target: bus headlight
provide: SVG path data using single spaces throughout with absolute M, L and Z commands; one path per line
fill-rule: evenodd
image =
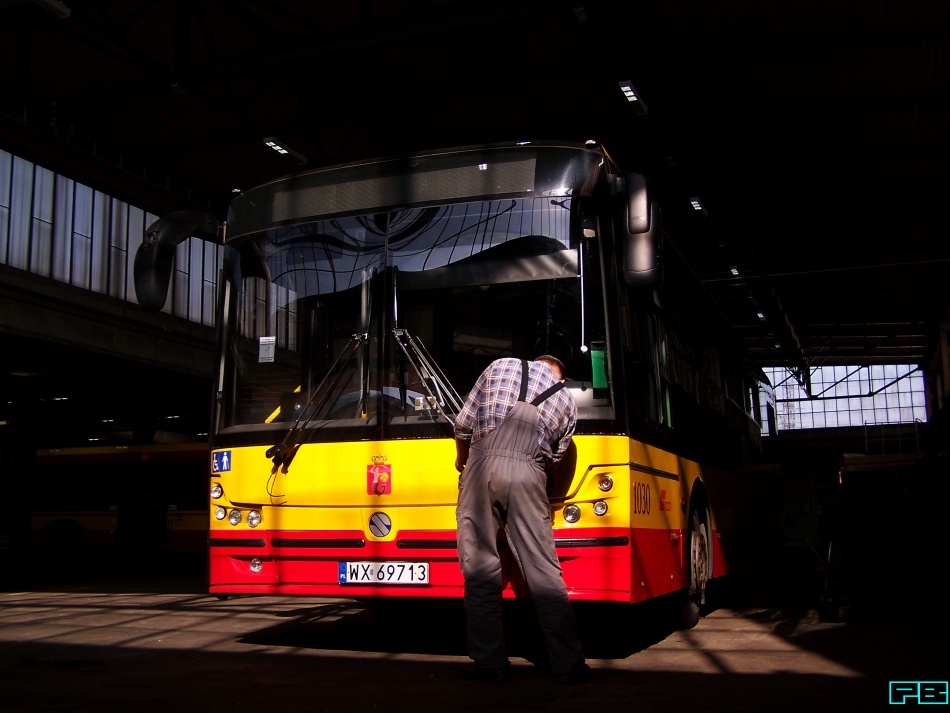
M 262 570 L 263 564 L 262 560 L 259 558 L 254 558 L 250 560 L 249 565 L 251 572 L 258 573 Z
M 599 500 L 593 503 L 593 508 L 595 515 L 602 516 L 606 514 L 608 510 L 608 507 L 606 502 L 602 500 Z
M 566 522 L 571 523 L 575 523 L 580 519 L 581 513 L 580 508 L 576 505 L 571 504 L 564 507 L 563 512 L 563 516 Z
M 218 499 L 222 497 L 223 493 L 223 488 L 219 483 L 215 483 L 212 487 L 210 493 L 210 497 L 213 499 Z
M 261 522 L 262 516 L 260 512 L 255 510 L 251 510 L 247 516 L 247 523 L 249 527 L 254 528 L 258 526 Z
M 228 518 L 230 524 L 233 526 L 240 524 L 242 520 L 242 516 L 240 511 L 236 509 L 231 510 Z
M 223 507 L 219 506 L 214 510 L 214 515 L 217 520 L 224 520 L 227 516 L 227 510 Z
M 599 477 L 598 485 L 601 490 L 605 492 L 610 491 L 613 485 L 613 479 L 608 475 L 603 475 Z

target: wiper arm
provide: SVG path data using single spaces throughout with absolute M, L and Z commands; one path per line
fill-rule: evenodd
M 457 414 L 461 409 L 463 402 L 450 382 L 428 353 L 423 344 L 412 337 L 407 330 L 400 328 L 395 328 L 392 333 L 399 347 L 426 390 L 430 407 L 437 408 L 442 417 L 452 425 L 455 421 L 445 414 L 446 408 Z
M 325 404 L 329 394 L 333 392 L 343 373 L 345 367 L 356 352 L 360 345 L 368 339 L 368 333 L 352 334 L 350 339 L 313 393 L 293 425 L 279 442 L 267 450 L 265 455 L 268 459 L 272 458 L 276 466 L 289 464 L 289 459 L 299 444 L 299 435 Z M 331 383 L 329 388 L 324 389 L 324 385 L 332 379 Z M 321 399 L 317 399 L 322 394 Z

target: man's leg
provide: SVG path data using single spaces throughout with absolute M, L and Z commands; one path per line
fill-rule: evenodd
M 550 507 L 545 488 L 544 472 L 527 468 L 522 476 L 512 482 L 507 518 L 507 531 L 531 594 L 541 630 L 544 635 L 552 672 L 557 676 L 569 674 L 584 664 L 584 658 L 578 626 L 570 603 L 555 550 L 550 514 Z
M 492 504 L 489 492 L 490 462 L 483 458 L 470 459 L 460 481 L 460 490 L 457 508 L 457 528 L 459 561 L 464 579 L 464 604 L 467 615 L 467 637 L 469 654 L 478 669 L 500 669 L 508 667 L 508 660 L 505 649 L 502 621 L 501 593 L 503 584 L 501 565 L 497 549 L 497 535 L 499 527 L 499 517 Z

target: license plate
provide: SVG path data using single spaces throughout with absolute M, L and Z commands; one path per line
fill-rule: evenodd
M 339 584 L 413 584 L 420 585 L 429 583 L 429 563 L 425 562 L 361 561 L 339 563 Z

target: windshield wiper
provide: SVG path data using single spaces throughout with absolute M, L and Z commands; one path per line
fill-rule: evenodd
M 313 393 L 296 420 L 280 441 L 266 451 L 265 456 L 273 461 L 276 467 L 282 465 L 286 468 L 299 445 L 299 437 L 310 421 L 318 414 L 325 404 L 330 394 L 334 393 L 347 365 L 362 344 L 368 340 L 368 333 L 360 333 L 352 335 L 337 358 Z M 329 387 L 324 387 L 329 381 Z
M 442 417 L 452 425 L 454 420 L 445 413 L 446 408 L 457 414 L 461 409 L 463 402 L 450 382 L 428 353 L 423 344 L 412 337 L 406 329 L 397 327 L 393 329 L 392 333 L 405 358 L 412 367 L 426 391 L 428 408 L 437 408 Z M 400 392 L 404 386 L 400 384 Z

